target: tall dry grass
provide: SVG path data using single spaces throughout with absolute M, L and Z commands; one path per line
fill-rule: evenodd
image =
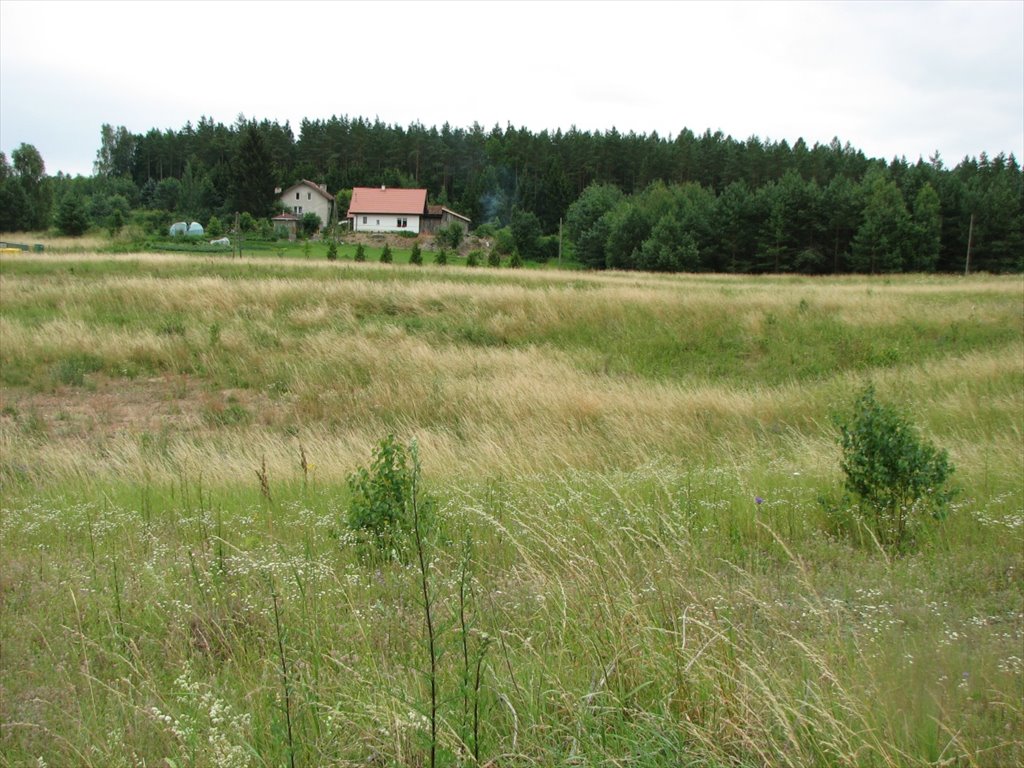
M 283 765 L 423 765 L 435 746 L 441 763 L 466 765 L 999 766 L 1022 761 L 1024 615 L 1020 457 L 1024 411 L 1024 297 L 1019 278 L 829 279 L 509 272 L 135 256 L 45 255 L 44 260 L 0 257 L 0 473 L 3 513 L 0 517 L 0 761 L 15 765 Z M 962 491 L 945 523 L 923 530 L 918 551 L 900 559 L 841 534 L 817 500 L 840 485 L 833 417 L 869 379 L 951 454 Z M 419 442 L 425 490 L 439 502 L 426 567 L 437 623 L 439 703 L 436 744 L 431 744 L 421 585 L 408 563 L 368 559 L 345 525 L 346 479 L 389 431 Z M 481 658 L 479 685 L 466 687 L 466 658 Z M 480 710 L 480 729 L 471 728 L 470 702 Z
M 0 436 L 12 461 L 37 481 L 71 477 L 170 478 L 199 468 L 218 481 L 239 480 L 264 455 L 277 476 L 295 476 L 297 443 L 316 453 L 323 478 L 339 479 L 386 432 L 420 436 L 432 471 L 490 473 L 636 465 L 656 455 L 687 455 L 702 461 L 773 450 L 821 465 L 831 462 L 829 417 L 870 377 L 884 393 L 907 399 L 930 430 L 947 437 L 966 472 L 1004 464 L 1020 441 L 1020 414 L 1022 366 L 1019 281 L 1015 278 L 856 280 L 766 279 L 563 273 L 486 274 L 472 270 L 383 270 L 351 265 L 341 272 L 327 264 L 306 265 L 295 278 L 174 276 L 183 257 L 51 257 L 50 264 L 95 263 L 98 273 L 73 280 L 61 269 L 43 275 L 0 272 L 0 334 L 5 375 L 23 386 L 5 386 Z M 833 343 L 861 356 L 854 366 L 788 380 L 772 372 L 787 369 L 784 354 L 811 357 Z M 964 338 L 943 358 L 941 338 L 923 359 L 911 347 L 916 328 L 942 334 Z M 801 322 L 826 322 L 823 332 L 800 351 Z M 61 371 L 83 365 L 82 386 L 67 386 Z M 722 332 L 735 333 L 745 348 L 715 345 Z M 117 414 L 117 398 L 139 402 L 133 413 Z M 882 325 L 894 339 L 871 350 Z M 157 272 L 137 277 L 130 269 L 140 261 Z M 689 354 L 691 369 L 672 361 L 678 353 Z M 744 370 L 770 372 L 767 383 Z M 159 435 L 160 451 L 154 456 L 152 435 Z

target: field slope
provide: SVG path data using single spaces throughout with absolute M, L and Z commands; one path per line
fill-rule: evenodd
M 545 765 L 1007 765 L 1024 761 L 1024 282 L 1019 276 L 830 278 L 698 276 L 475 269 L 165 255 L 0 256 L 0 765 L 411 765 L 438 764 Z M 830 520 L 818 498 L 840 491 L 834 420 L 869 382 L 951 456 L 960 493 L 947 520 L 920 528 L 912 551 L 896 557 Z M 419 444 L 425 492 L 437 505 L 427 546 L 437 697 L 431 708 L 430 648 L 416 559 L 368 559 L 345 525 L 350 476 L 388 433 Z

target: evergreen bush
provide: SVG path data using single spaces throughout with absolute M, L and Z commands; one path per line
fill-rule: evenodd
M 452 223 L 438 230 L 435 237 L 438 242 L 443 245 L 457 250 L 464 237 L 464 230 L 458 223 Z
M 943 519 L 953 492 L 948 483 L 954 469 L 947 454 L 920 436 L 911 423 L 895 407 L 878 401 L 873 387 L 869 386 L 857 399 L 851 419 L 838 421 L 842 453 L 841 468 L 845 475 L 845 490 L 856 497 L 856 505 L 841 505 L 852 512 L 857 523 L 866 517 L 880 545 L 887 549 L 901 551 L 914 540 L 914 530 L 930 518 Z
M 85 202 L 79 194 L 72 192 L 66 195 L 59 205 L 55 219 L 56 227 L 61 234 L 69 236 L 79 236 L 85 233 L 89 227 L 90 223 Z

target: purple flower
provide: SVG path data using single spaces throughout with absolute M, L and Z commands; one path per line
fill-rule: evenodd
M 759 496 L 755 496 L 754 500 L 755 504 L 760 505 L 764 502 L 763 498 Z

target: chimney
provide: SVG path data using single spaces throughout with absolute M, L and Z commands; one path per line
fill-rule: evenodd
M 386 189 L 385 185 L 382 184 L 381 187 L 381 191 L 385 191 Z

